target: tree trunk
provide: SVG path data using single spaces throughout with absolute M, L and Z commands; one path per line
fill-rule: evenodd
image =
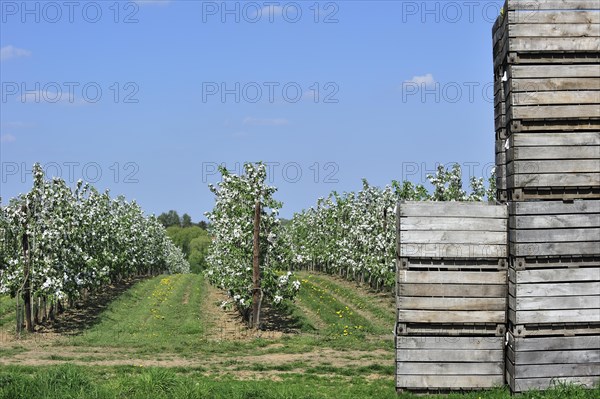
M 260 316 L 261 295 L 260 282 L 260 270 L 259 266 L 260 244 L 259 238 L 260 230 L 260 222 L 261 206 L 260 201 L 256 201 L 255 205 L 253 241 L 253 307 L 252 320 L 254 329 L 258 329 L 260 324 L 259 316 Z

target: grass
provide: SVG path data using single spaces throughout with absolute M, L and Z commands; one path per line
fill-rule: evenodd
M 197 346 L 203 335 L 203 325 L 201 321 L 201 309 L 204 281 L 201 276 L 193 274 L 181 275 L 161 276 L 138 283 L 110 305 L 100 318 L 100 322 L 79 336 L 72 339 L 70 343 L 74 345 L 123 347 L 139 349 L 152 353 L 169 351 L 184 354 L 188 350 Z
M 371 380 L 355 376 L 351 382 L 329 375 L 290 373 L 282 374 L 278 380 L 241 381 L 230 378 L 217 378 L 207 377 L 197 370 L 186 370 L 183 374 L 174 369 L 158 368 L 116 367 L 94 367 L 63 365 L 46 367 L 31 367 L 13 366 L 0 370 L 0 398 L 23 399 L 35 398 L 44 399 L 92 398 L 97 399 L 108 398 L 157 399 L 168 398 L 193 398 L 236 399 L 259 398 L 314 399 L 396 398 L 405 399 L 421 397 L 408 394 L 395 395 L 393 380 Z M 575 386 L 562 385 L 544 392 L 532 391 L 517 397 L 527 399 L 596 399 L 600 392 L 596 390 L 588 390 Z M 494 390 L 461 394 L 440 395 L 439 398 L 450 398 L 473 399 L 477 398 L 506 399 L 512 398 L 507 389 L 499 388 Z
M 15 325 L 15 309 L 16 303 L 14 299 L 12 299 L 8 296 L 2 295 L 0 298 L 0 328 L 9 325 Z
M 409 394 L 396 395 L 394 380 L 394 348 L 391 332 L 395 316 L 393 303 L 387 308 L 385 298 L 331 277 L 301 273 L 302 285 L 298 302 L 286 304 L 285 311 L 291 315 L 294 333 L 273 336 L 266 330 L 262 338 L 246 338 L 238 340 L 215 339 L 213 314 L 206 310 L 216 306 L 214 299 L 209 300 L 208 285 L 200 275 L 160 276 L 138 282 L 113 301 L 86 328 L 81 327 L 61 338 L 38 346 L 31 336 L 22 343 L 14 342 L 0 346 L 0 358 L 7 358 L 30 351 L 45 350 L 36 358 L 55 364 L 43 366 L 0 366 L 0 398 L 229 398 L 417 398 Z M 585 399 L 600 397 L 599 390 L 587 390 L 574 386 L 560 385 L 546 392 L 532 392 L 519 396 L 526 399 L 567 398 Z M 508 389 L 499 388 L 491 391 L 453 394 L 439 397 L 475 399 L 511 399 Z M 0 317 L 11 318 L 13 301 L 0 298 Z M 146 367 L 142 365 L 164 360 L 171 361 L 172 367 Z M 9 332 L 12 327 L 11 323 L 1 330 Z

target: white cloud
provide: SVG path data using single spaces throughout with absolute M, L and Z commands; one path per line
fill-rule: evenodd
M 276 17 L 282 16 L 283 10 L 283 6 L 274 5 L 267 5 L 249 15 L 248 17 L 253 20 L 258 18 L 263 19 L 267 21 L 270 21 Z
M 11 143 L 16 141 L 16 137 L 10 134 L 4 134 L 0 135 L 0 142 L 5 143 Z
M 428 74 L 417 76 L 413 76 L 410 80 L 403 82 L 403 85 L 412 84 L 420 86 L 430 87 L 434 85 L 435 85 L 436 81 L 431 73 L 426 73 Z
M 242 122 L 243 125 L 258 126 L 279 126 L 288 125 L 289 121 L 284 118 L 260 118 L 246 117 Z
M 31 52 L 27 50 L 23 49 L 17 48 L 11 45 L 8 45 L 0 48 L 0 61 L 5 61 L 14 58 L 27 57 L 31 56 Z

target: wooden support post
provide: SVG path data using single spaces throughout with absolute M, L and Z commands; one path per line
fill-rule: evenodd
M 260 233 L 260 222 L 261 206 L 260 201 L 256 201 L 255 206 L 253 241 L 253 305 L 252 320 L 253 328 L 258 329 L 260 324 L 259 316 L 260 314 L 261 291 L 260 284 L 260 269 L 259 265 L 260 245 L 259 235 Z

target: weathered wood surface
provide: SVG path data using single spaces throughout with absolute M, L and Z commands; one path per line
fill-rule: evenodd
M 441 231 L 462 231 L 469 230 L 478 231 L 505 232 L 507 229 L 507 219 L 490 219 L 464 218 L 462 223 L 457 224 L 457 218 L 447 217 L 428 217 L 420 216 L 403 219 L 400 226 L 400 231 L 426 231 L 430 232 Z
M 397 375 L 397 389 L 402 390 L 415 390 L 419 391 L 440 390 L 468 390 L 492 388 L 504 385 L 504 375 L 467 375 L 459 376 L 455 375 L 449 376 L 427 375 Z
M 510 147 L 507 151 L 507 162 L 519 160 L 549 160 L 572 159 L 587 159 L 596 160 L 600 158 L 600 146 L 593 146 L 550 146 L 528 147 Z
M 509 65 L 506 70 L 508 79 L 512 81 L 517 81 L 520 79 L 530 79 L 534 78 L 543 79 L 567 78 L 572 79 L 591 78 L 579 81 L 586 82 L 591 82 L 592 80 L 600 77 L 600 72 L 597 65 Z
M 554 201 L 540 202 L 513 202 L 509 204 L 510 215 L 515 216 L 538 215 L 542 216 L 553 215 L 566 215 L 589 214 L 600 214 L 600 200 L 578 200 L 571 202 Z
M 507 97 L 507 107 L 512 107 L 534 105 L 538 106 L 551 105 L 560 105 L 600 104 L 600 91 L 594 90 L 579 90 L 581 91 L 565 90 L 561 91 L 556 89 L 551 91 L 543 91 L 534 86 L 524 87 L 525 91 L 513 92 Z
M 400 284 L 409 283 L 440 284 L 469 284 L 488 285 L 505 284 L 506 280 L 506 272 L 464 272 L 424 271 L 416 271 L 400 270 L 398 273 L 398 280 Z
M 573 105 L 521 106 L 517 107 L 513 106 L 507 108 L 507 118 L 512 119 L 524 120 L 557 119 L 600 119 L 600 107 L 596 104 L 575 104 Z
M 574 269 L 557 269 L 519 270 L 509 269 L 508 273 L 509 283 L 509 305 L 508 320 L 515 325 L 571 323 L 600 323 L 600 266 Z
M 597 240 L 592 242 L 571 242 L 549 243 L 510 243 L 510 252 L 512 256 L 519 257 L 554 256 L 571 256 L 575 255 L 582 256 L 598 256 L 600 251 Z
M 554 77 L 532 78 L 512 79 L 510 82 L 510 93 L 525 93 L 548 92 L 554 91 L 565 92 L 574 91 L 575 93 L 579 90 L 587 90 L 593 93 L 600 89 L 599 76 L 578 78 L 567 74 L 567 77 Z
M 516 133 L 511 135 L 508 139 L 508 148 L 521 147 L 537 147 L 560 146 L 600 146 L 600 131 L 596 132 L 554 132 L 529 134 L 525 133 Z M 496 146 L 496 152 L 498 152 L 498 147 Z M 600 85 L 600 79 L 598 81 Z
M 600 24 L 600 13 L 597 11 L 579 11 L 575 12 L 571 11 L 563 11 L 549 10 L 545 12 L 537 12 L 521 13 L 514 11 L 510 11 L 506 12 L 506 17 L 509 24 L 582 24 Z
M 506 227 L 508 214 L 506 206 L 483 203 L 465 202 L 400 202 L 398 207 L 399 251 L 400 257 L 417 258 L 491 258 L 506 257 L 507 249 Z
M 424 336 L 420 337 L 404 336 L 397 337 L 396 346 L 397 350 L 396 361 L 396 385 L 398 389 L 418 390 L 473 389 L 491 387 L 502 384 L 504 371 L 504 337 L 450 337 Z
M 507 284 L 472 285 L 452 284 L 416 284 L 412 283 L 408 284 L 400 283 L 398 286 L 398 295 L 408 297 L 443 297 L 466 298 L 477 298 L 488 297 L 495 298 L 505 296 L 507 291 Z
M 504 311 L 506 307 L 506 298 L 457 298 L 435 297 L 396 297 L 397 308 L 404 311 L 411 310 L 428 310 L 458 311 L 485 310 Z
M 400 243 L 399 253 L 401 257 L 418 258 L 506 258 L 508 253 L 507 245 L 473 244 L 426 244 Z
M 506 320 L 506 312 L 504 309 L 494 311 L 484 310 L 485 311 L 477 310 L 457 311 L 457 310 L 450 311 L 446 310 L 425 310 L 403 309 L 398 309 L 398 322 L 405 323 L 454 323 L 458 324 L 469 323 L 504 323 Z M 478 303 L 477 307 L 481 307 Z
M 600 281 L 600 264 L 596 267 L 590 267 L 564 270 L 566 269 L 530 270 L 520 270 L 508 269 L 508 280 L 515 283 L 555 283 L 564 282 L 587 281 Z
M 506 271 L 420 271 L 398 270 L 398 279 L 397 314 L 399 323 L 455 323 L 459 324 L 468 323 L 506 323 Z
M 506 241 L 506 230 L 502 231 L 490 231 L 485 229 L 481 230 L 465 230 L 471 227 L 468 222 L 463 223 L 459 220 L 455 219 L 442 230 L 428 230 L 430 231 L 414 230 L 410 231 L 402 230 L 401 224 L 400 239 L 403 244 L 450 244 L 495 245 L 504 245 Z M 460 227 L 463 227 L 463 230 L 455 230 Z
M 509 332 L 506 356 L 506 369 L 508 382 L 513 392 L 519 392 L 534 389 L 547 389 L 558 381 L 573 383 L 579 383 L 592 387 L 600 382 L 600 335 L 567 336 L 553 337 L 517 337 Z
M 468 218 L 487 218 L 502 219 L 507 217 L 507 215 L 505 207 L 486 203 L 474 202 L 442 202 L 428 201 L 424 202 L 414 201 L 401 201 L 398 208 L 399 213 L 398 217 L 417 217 L 421 216 L 430 217 L 445 217 Z
M 561 160 L 534 160 L 512 161 L 506 165 L 506 172 L 508 176 L 518 174 L 524 174 L 528 175 L 533 174 L 554 174 L 559 173 L 563 174 L 572 173 L 593 173 L 600 170 L 600 158 L 598 159 L 583 159 Z M 497 166 L 502 164 L 497 162 Z M 600 185 L 600 180 L 597 185 Z
M 526 1 L 520 0 L 508 0 L 506 4 L 507 6 L 504 12 L 517 11 L 530 11 L 541 12 L 550 11 L 554 13 L 557 10 L 591 10 L 598 11 L 600 8 L 597 1 L 593 0 L 530 0 Z
M 547 256 L 563 256 L 567 255 L 578 256 L 600 256 L 600 200 L 579 200 L 571 203 L 559 201 L 529 202 L 513 202 L 509 205 L 510 217 L 509 224 L 512 228 L 509 232 L 509 240 L 510 254 L 516 257 Z

